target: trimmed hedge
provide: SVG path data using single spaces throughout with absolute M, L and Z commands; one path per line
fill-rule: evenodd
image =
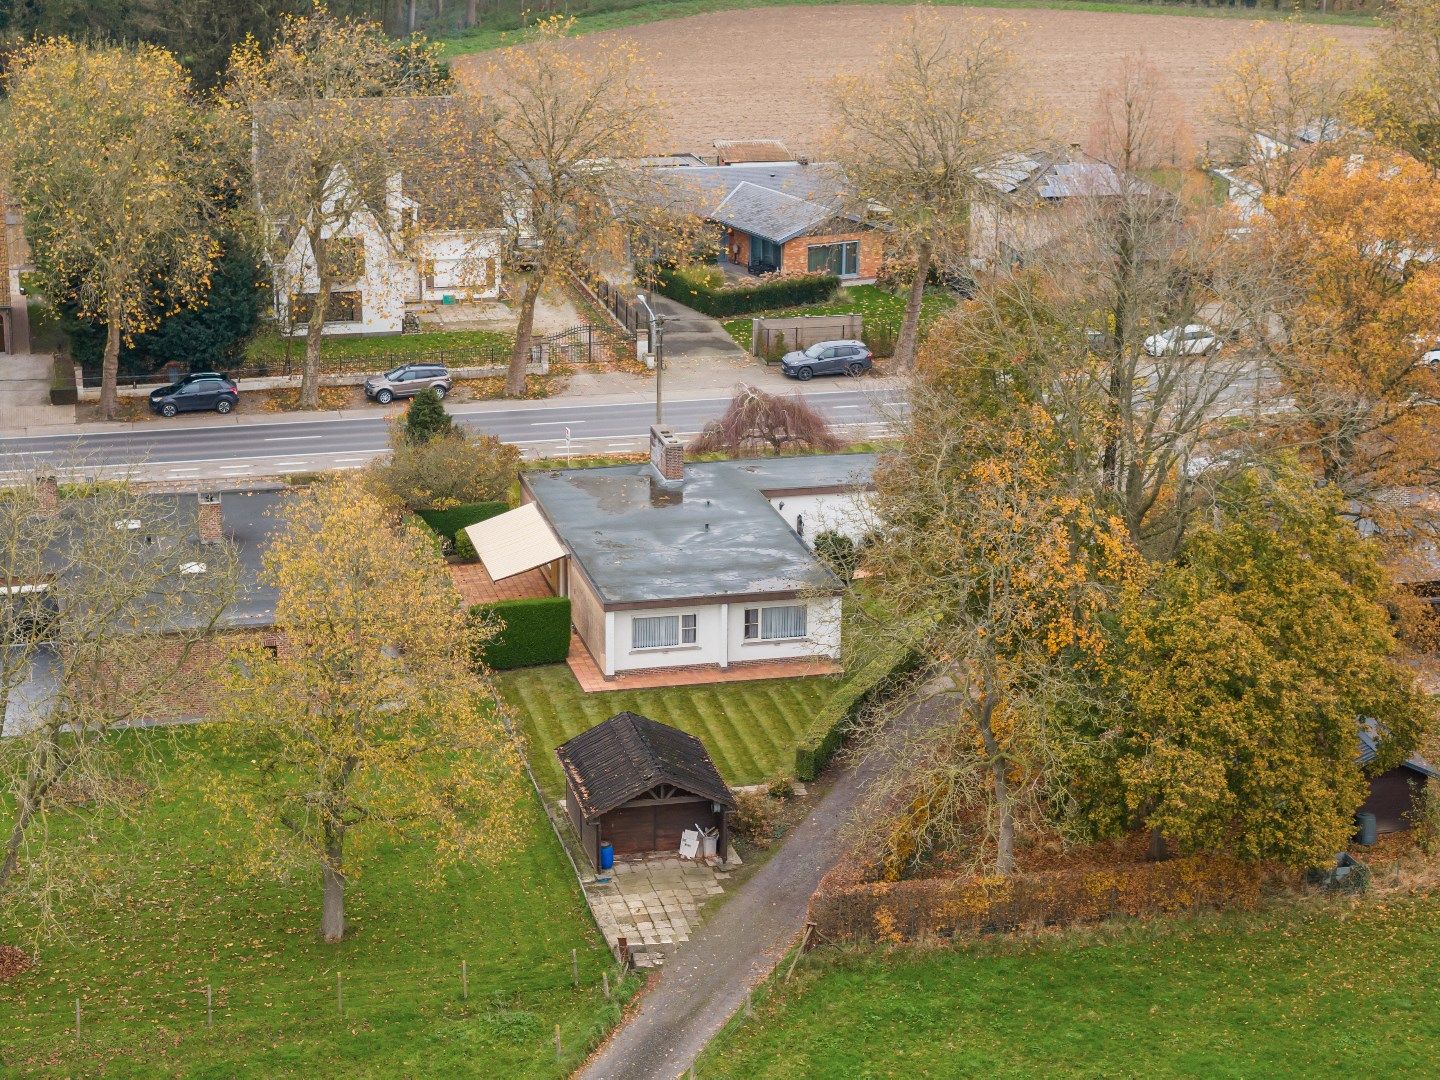
M 838 751 L 847 733 L 868 705 L 891 690 L 899 679 L 917 669 L 921 661 L 920 655 L 911 649 L 897 655 L 892 653 L 873 659 L 844 681 L 816 717 L 795 751 L 795 776 L 802 781 L 813 781 Z
M 822 879 L 808 906 L 807 919 L 826 941 L 894 943 L 938 938 L 967 938 L 997 932 L 1010 932 L 1034 925 L 1065 926 L 1098 922 L 1120 916 L 1138 918 L 1204 908 L 1249 910 L 1258 903 L 1261 866 L 1219 855 L 1099 868 L 1076 868 L 999 877 L 993 876 L 944 877 L 886 882 L 862 881 L 863 868 L 854 860 L 843 861 Z
M 571 601 L 565 597 L 539 597 L 471 606 L 468 614 L 472 621 L 488 618 L 499 625 L 496 634 L 474 648 L 475 658 L 495 671 L 564 662 L 568 653 L 571 639 Z
M 478 556 L 464 531 L 465 527 L 494 517 L 512 508 L 506 502 L 493 501 L 459 505 L 445 510 L 416 510 L 416 514 L 431 531 L 442 537 L 452 538 L 454 542 L 454 555 L 468 562 L 477 561 Z
M 715 270 L 670 268 L 659 275 L 658 290 L 661 294 L 713 317 L 728 317 L 761 311 L 821 303 L 831 298 L 840 286 L 838 276 L 826 274 L 775 275 L 736 285 L 725 284 L 723 275 Z

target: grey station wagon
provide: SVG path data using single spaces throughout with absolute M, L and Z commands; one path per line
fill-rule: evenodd
M 781 360 L 782 374 L 805 381 L 819 374 L 843 374 L 851 376 L 863 375 L 872 368 L 873 355 L 863 342 L 856 340 L 836 340 L 817 343 L 804 350 L 787 353 Z

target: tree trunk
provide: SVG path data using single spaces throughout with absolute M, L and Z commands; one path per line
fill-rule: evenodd
M 121 318 L 119 312 L 112 307 L 107 317 L 107 334 L 102 366 L 101 411 L 104 420 L 115 420 L 117 416 L 118 396 L 117 392 L 118 370 L 118 358 L 121 336 L 120 324 Z
M 978 725 L 992 775 L 998 823 L 997 836 L 996 873 L 1006 877 L 1015 871 L 1014 847 L 1015 827 L 1012 799 L 1008 790 L 1008 760 L 999 748 L 991 721 L 997 702 L 988 696 L 980 706 Z
M 478 6 L 479 0 L 467 0 L 464 26 L 467 28 L 472 28 L 477 24 L 478 18 Z
M 536 306 L 543 281 L 539 277 L 524 283 L 515 342 L 504 392 L 506 397 L 523 397 L 526 390 L 526 370 L 529 363 L 533 337 L 533 326 Z
M 343 938 L 345 929 L 344 902 L 345 881 L 342 868 L 343 850 L 343 834 L 338 834 L 327 843 L 325 859 L 322 869 L 322 933 L 325 943 L 339 943 Z
M 409 0 L 407 23 L 407 32 L 411 34 L 415 33 L 417 22 L 417 16 L 418 0 Z
M 50 753 L 42 749 L 30 772 L 24 790 L 18 794 L 16 815 L 5 848 L 4 858 L 0 863 L 0 895 L 5 891 L 17 868 L 19 852 L 26 832 L 49 785 L 45 778 L 49 771 Z
M 1166 861 L 1169 857 L 1169 853 L 1161 830 L 1157 827 L 1153 827 L 1150 831 L 1150 838 L 1146 857 L 1148 861 Z
M 306 346 L 302 369 L 299 408 L 304 409 L 316 409 L 319 405 L 319 380 L 321 369 L 321 349 L 330 282 L 324 270 L 326 266 L 325 243 L 318 230 L 311 230 L 310 243 L 317 274 L 317 290 L 312 300 L 307 321 Z
M 911 285 L 894 356 L 895 366 L 902 371 L 912 370 L 914 365 L 923 297 L 933 252 L 933 244 L 928 236 L 918 244 L 916 251 L 915 277 Z

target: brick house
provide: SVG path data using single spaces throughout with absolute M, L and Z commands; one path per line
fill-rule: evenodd
M 838 165 L 800 160 L 705 166 L 681 164 L 655 166 L 655 175 L 664 181 L 672 199 L 720 228 L 721 267 L 731 274 L 797 274 L 811 272 L 832 272 L 847 285 L 874 282 L 883 258 L 884 233 L 865 221 L 847 206 L 845 178 Z

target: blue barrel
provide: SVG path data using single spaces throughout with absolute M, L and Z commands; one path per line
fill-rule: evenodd
M 601 842 L 599 850 L 599 868 L 602 870 L 609 870 L 613 868 L 614 864 L 614 852 L 613 845 L 609 842 Z

